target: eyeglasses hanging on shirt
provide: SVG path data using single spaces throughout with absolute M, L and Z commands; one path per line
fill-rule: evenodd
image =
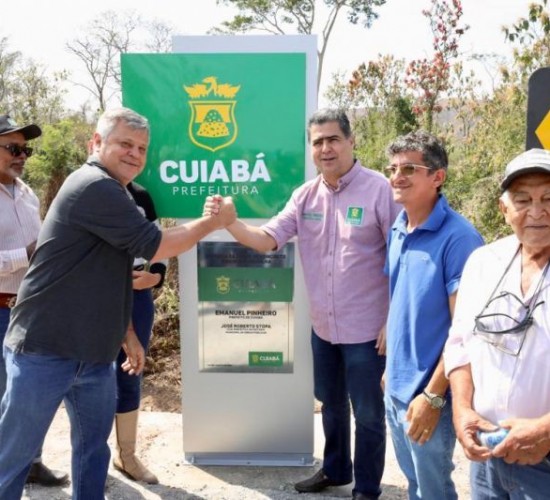
M 503 291 L 497 292 L 520 251 L 519 247 L 518 250 L 508 265 L 488 300 L 480 312 L 475 318 L 475 324 L 474 335 L 503 352 L 514 356 L 518 356 L 523 346 L 527 332 L 534 320 L 533 315 L 536 308 L 545 302 L 538 300 L 549 266 L 548 262 L 544 268 L 531 298 L 526 304 L 521 299 L 511 292 Z

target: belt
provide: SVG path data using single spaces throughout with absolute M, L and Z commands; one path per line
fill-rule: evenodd
M 14 307 L 16 302 L 16 298 L 17 298 L 16 294 L 6 293 L 1 293 L 0 291 L 0 308 L 8 308 L 10 309 Z

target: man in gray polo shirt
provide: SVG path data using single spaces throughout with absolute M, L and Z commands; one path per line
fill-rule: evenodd
M 68 177 L 50 208 L 39 235 L 36 250 L 21 286 L 5 340 L 6 367 L 8 378 L 0 422 L 0 499 L 20 498 L 30 464 L 61 402 L 65 403 L 71 425 L 73 499 L 92 500 L 103 499 L 110 453 L 107 443 L 115 413 L 115 370 L 113 362 L 122 345 L 129 357 L 122 367 L 132 374 L 140 374 L 144 365 L 144 351 L 132 329 L 128 329 L 132 300 L 132 266 L 134 257 L 140 256 L 150 261 L 174 256 L 188 249 L 213 230 L 226 226 L 235 220 L 234 205 L 222 203 L 222 218 L 204 217 L 174 228 L 162 230 L 141 215 L 125 186 L 144 169 L 149 141 L 149 125 L 145 118 L 125 107 L 105 112 L 100 118 L 92 142 L 92 155 L 82 167 Z

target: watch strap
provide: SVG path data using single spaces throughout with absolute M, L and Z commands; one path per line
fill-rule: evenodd
M 446 404 L 446 399 L 444 395 L 434 394 L 436 393 L 431 393 L 425 390 L 424 389 L 422 393 L 431 406 L 435 409 L 442 409 Z M 441 404 L 436 403 L 436 400 L 440 400 Z

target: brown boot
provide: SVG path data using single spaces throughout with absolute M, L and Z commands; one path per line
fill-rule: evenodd
M 117 447 L 117 452 L 113 460 L 113 466 L 131 479 L 138 481 L 143 481 L 149 484 L 158 484 L 158 478 L 144 466 L 140 460 L 135 455 L 137 431 L 137 426 L 139 410 L 125 413 L 117 413 L 115 419 L 115 424 Z

